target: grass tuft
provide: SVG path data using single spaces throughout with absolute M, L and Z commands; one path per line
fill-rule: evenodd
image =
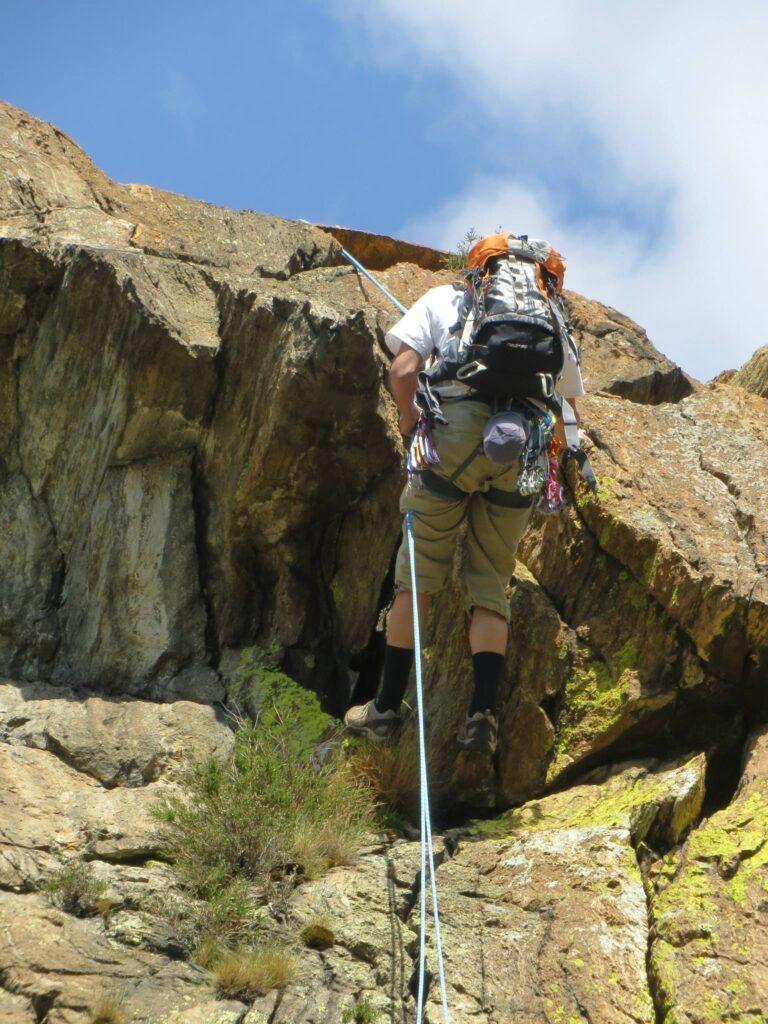
M 419 813 L 419 773 L 418 746 L 412 733 L 409 729 L 392 742 L 381 744 L 362 742 L 354 744 L 350 750 L 348 764 L 361 784 L 369 791 L 377 809 L 377 817 L 380 825 L 385 828 L 401 829 L 405 822 L 417 822 Z
M 296 958 L 290 950 L 276 943 L 268 943 L 249 950 L 228 950 L 221 954 L 213 967 L 214 983 L 218 994 L 230 998 L 252 999 L 264 995 L 273 990 L 282 990 L 296 977 L 298 970 Z
M 99 912 L 106 887 L 104 882 L 95 877 L 92 866 L 88 862 L 78 859 L 67 860 L 41 887 L 49 896 L 54 904 L 66 912 L 78 916 L 84 916 Z
M 336 941 L 335 934 L 325 919 L 321 918 L 316 918 L 308 921 L 301 931 L 301 938 L 305 946 L 309 948 L 322 951 L 332 947 Z
M 308 759 L 296 756 L 280 733 L 247 723 L 239 729 L 231 756 L 223 763 L 212 758 L 192 769 L 186 780 L 186 796 L 166 803 L 159 813 L 167 827 L 168 853 L 183 883 L 196 894 L 208 900 L 238 881 L 266 885 L 274 875 L 291 874 L 311 878 L 337 863 L 346 863 L 356 850 L 372 818 L 371 798 L 346 764 L 337 763 L 316 774 Z
M 378 1017 L 379 1013 L 370 1002 L 367 997 L 363 997 L 356 1002 L 354 1007 L 349 1008 L 344 1011 L 341 1018 L 342 1024 L 374 1024 Z
M 98 1001 L 91 1012 L 90 1024 L 128 1024 L 128 1018 L 123 1008 L 121 998 L 112 994 L 104 994 Z
M 366 833 L 376 824 L 375 801 L 368 787 L 358 779 L 352 766 L 341 758 L 316 771 L 307 751 L 298 751 L 291 735 L 291 726 L 278 714 L 264 717 L 269 724 L 241 722 L 230 756 L 222 762 L 212 758 L 190 769 L 182 782 L 182 796 L 158 806 L 155 812 L 165 825 L 166 851 L 181 884 L 180 889 L 160 899 L 156 911 L 168 920 L 184 945 L 203 966 L 211 966 L 221 951 L 254 947 L 262 928 L 266 904 L 285 910 L 290 892 L 301 880 L 317 878 L 332 867 L 353 862 Z

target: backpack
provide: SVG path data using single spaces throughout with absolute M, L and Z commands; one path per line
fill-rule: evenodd
M 446 351 L 424 375 L 430 385 L 456 380 L 487 396 L 554 399 L 556 380 L 563 368 L 566 344 L 576 353 L 560 302 L 565 267 L 561 256 L 547 242 L 502 233 L 482 239 L 469 251 L 465 290 L 465 302 L 457 330 Z
M 542 403 L 563 420 L 566 443 L 566 457 L 576 460 L 589 487 L 595 492 L 599 488 L 590 463 L 581 446 L 576 418 L 570 404 L 557 393 L 555 385 L 564 365 L 566 346 L 578 362 L 578 352 L 571 336 L 561 301 L 565 264 L 560 254 L 544 241 L 502 233 L 480 239 L 469 251 L 462 316 L 450 341 L 434 365 L 420 372 L 417 399 L 428 419 L 446 422 L 432 386 L 452 380 L 467 385 L 474 392 L 505 405 L 528 398 Z

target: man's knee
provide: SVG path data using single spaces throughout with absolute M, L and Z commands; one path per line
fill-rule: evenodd
M 488 607 L 478 604 L 473 605 L 471 609 L 471 615 L 472 619 L 481 620 L 486 619 L 490 621 L 498 620 L 506 625 L 508 621 L 508 604 L 505 598 L 504 611 L 499 610 L 498 604 L 494 607 Z

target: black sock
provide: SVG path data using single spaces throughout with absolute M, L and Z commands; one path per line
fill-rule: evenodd
M 469 711 L 470 716 L 478 712 L 494 709 L 497 686 L 504 663 L 504 655 L 493 652 L 478 652 L 472 656 L 474 679 L 474 692 Z
M 384 669 L 382 684 L 378 695 L 375 700 L 377 710 L 381 712 L 388 710 L 398 711 L 407 687 L 410 673 L 414 658 L 414 650 L 409 648 L 399 648 L 387 644 L 385 651 Z

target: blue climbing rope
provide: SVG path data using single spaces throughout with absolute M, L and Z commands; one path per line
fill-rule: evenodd
M 402 304 L 361 264 L 349 253 L 346 249 L 342 248 L 342 255 L 360 272 L 382 291 L 385 296 L 393 303 L 400 312 L 404 314 L 408 312 L 407 308 Z
M 421 1024 L 423 1013 L 426 951 L 427 903 L 427 867 L 429 871 L 432 901 L 436 949 L 442 1006 L 445 1024 L 450 1024 L 447 996 L 434 860 L 434 853 L 429 798 L 423 693 L 421 641 L 415 561 L 415 539 L 413 525 L 413 513 L 408 511 L 405 518 L 409 554 L 413 616 L 420 779 L 421 833 L 420 939 L 416 1022 Z
M 408 511 L 405 518 L 410 567 L 413 616 L 419 757 L 421 823 L 420 834 L 421 885 L 420 890 L 420 927 L 418 981 L 416 1023 L 421 1024 L 424 1009 L 427 918 L 427 872 L 431 892 L 436 951 L 444 1024 L 451 1024 L 449 1014 L 434 862 L 434 851 L 430 812 L 423 691 L 421 638 L 418 603 L 418 592 L 415 563 L 415 538 L 413 526 L 413 513 Z M 401 313 L 405 314 L 407 309 L 343 247 L 342 254 L 360 272 L 385 294 Z M 415 434 L 408 462 L 409 467 L 416 464 L 414 460 L 417 437 Z M 413 480 L 413 474 L 409 471 L 409 479 Z

